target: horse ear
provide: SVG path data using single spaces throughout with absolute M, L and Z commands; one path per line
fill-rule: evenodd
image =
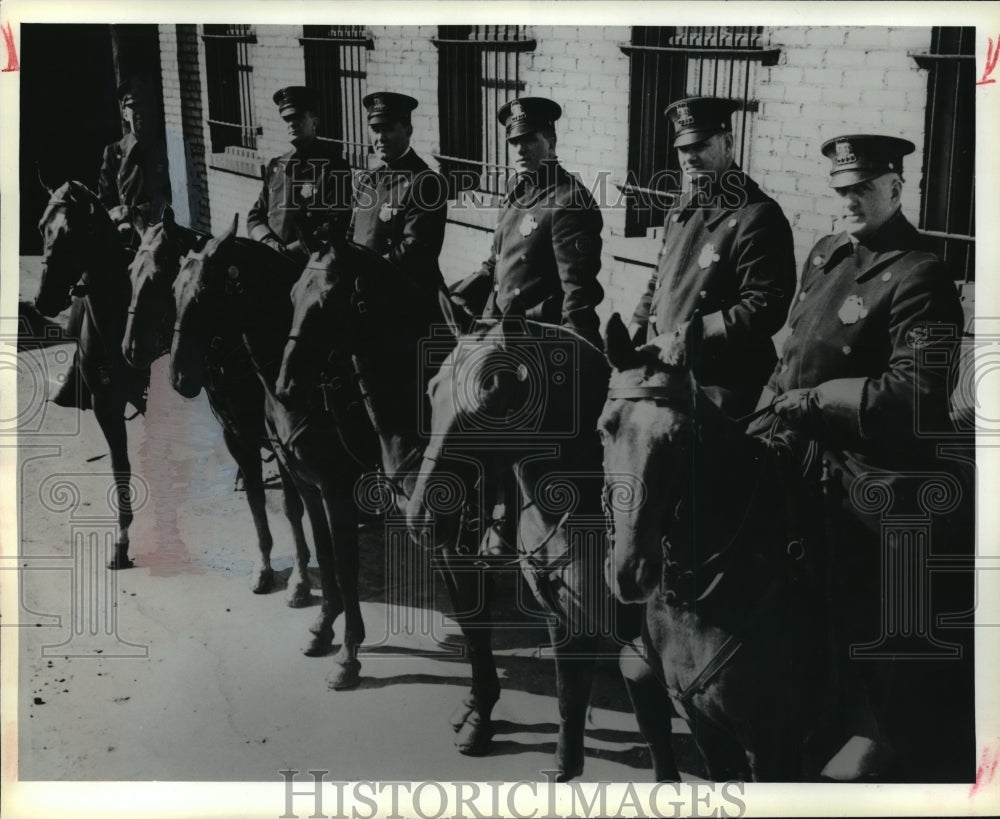
M 447 292 L 443 289 L 438 289 L 438 300 L 440 309 L 445 322 L 454 336 L 457 338 L 468 332 L 472 322 L 472 317 L 467 314 L 456 306 L 451 300 Z
M 176 226 L 176 222 L 175 215 L 170 205 L 165 205 L 163 212 L 162 222 L 165 230 L 172 231 Z
M 640 357 L 633 346 L 627 329 L 619 313 L 615 312 L 610 318 L 605 329 L 605 349 L 608 362 L 617 370 L 624 371 L 639 366 Z
M 43 169 L 40 162 L 36 161 L 35 166 L 37 176 L 40 183 L 47 193 L 51 196 L 59 186 L 54 180 L 50 179 Z
M 235 236 L 238 226 L 239 218 L 239 214 L 236 213 L 230 227 L 220 238 L 220 243 L 223 241 L 227 241 L 231 239 Z

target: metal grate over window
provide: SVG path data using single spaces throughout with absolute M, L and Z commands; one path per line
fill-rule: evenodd
M 206 76 L 208 88 L 208 121 L 210 128 L 212 153 L 221 152 L 232 146 L 255 150 L 260 130 L 256 123 L 250 46 L 256 42 L 254 27 L 246 24 L 206 24 L 203 29 L 206 63 Z
M 305 83 L 319 95 L 320 103 L 318 137 L 336 144 L 352 168 L 367 168 L 368 143 L 365 111 L 362 102 L 367 86 L 367 53 L 374 45 L 370 33 L 362 26 L 305 25 L 300 41 L 303 46 L 305 69 Z
M 453 199 L 460 191 L 475 190 L 501 195 L 512 172 L 504 131 L 495 118 L 498 109 L 508 100 L 521 94 L 526 85 L 520 77 L 520 54 L 535 49 L 535 40 L 527 37 L 524 26 L 504 25 L 465 26 L 439 26 L 438 37 L 433 40 L 439 52 L 438 90 L 441 153 L 437 155 L 443 173 L 449 182 L 449 194 Z
M 933 250 L 950 265 L 955 278 L 970 284 L 975 279 L 975 27 L 937 27 L 932 30 L 931 52 L 912 55 L 919 65 L 928 70 L 928 88 L 919 229 L 931 242 Z
M 720 96 L 738 100 L 741 104 L 734 117 L 736 159 L 745 170 L 753 114 L 759 107 L 753 96 L 757 64 L 774 65 L 780 51 L 764 47 L 763 27 L 670 27 L 638 26 L 632 28 L 631 41 L 619 46 L 630 58 L 630 82 L 628 176 L 621 189 L 629 196 L 626 214 L 626 236 L 645 236 L 650 228 L 661 226 L 671 199 L 677 193 L 678 167 L 676 154 L 670 147 L 669 124 L 663 112 L 672 101 L 688 96 Z

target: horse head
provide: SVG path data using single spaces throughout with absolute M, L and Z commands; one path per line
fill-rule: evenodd
M 72 290 L 96 263 L 109 264 L 109 254 L 122 253 L 111 219 L 97 197 L 80 182 L 70 180 L 49 188 L 50 199 L 38 226 L 43 242 L 43 257 L 41 283 L 34 304 L 42 315 L 52 317 L 68 307 L 72 299 Z
M 341 234 L 334 234 L 332 241 L 312 256 L 290 292 L 293 309 L 292 324 L 276 386 L 277 398 L 291 408 L 302 409 L 316 393 L 317 385 L 325 380 L 324 372 L 330 364 L 377 347 L 397 346 L 405 338 L 410 351 L 417 345 L 410 340 L 427 334 L 416 330 L 422 318 L 426 329 L 429 321 L 420 308 L 421 296 L 407 274 L 372 250 L 345 240 Z
M 162 222 L 152 225 L 143 234 L 141 243 L 130 266 L 131 298 L 122 349 L 125 359 L 134 367 L 147 367 L 162 350 L 163 339 L 168 338 L 174 323 L 176 309 L 171 288 L 178 275 L 182 258 L 192 250 L 202 248 L 208 237 L 193 230 L 177 225 L 172 209 L 168 205 L 164 211 Z
M 613 368 L 608 397 L 597 426 L 604 446 L 605 484 L 605 510 L 613 525 L 613 541 L 604 570 L 609 586 L 623 602 L 639 602 L 650 596 L 658 587 L 663 567 L 662 538 L 666 537 L 681 493 L 690 481 L 693 438 L 697 435 L 694 413 L 698 391 L 690 366 L 702 327 L 698 319 L 635 350 L 619 314 L 613 314 L 606 331 L 607 356 Z
M 600 406 L 593 396 L 603 397 L 607 379 L 607 365 L 601 352 L 569 329 L 525 320 L 516 299 L 501 321 L 479 321 L 468 334 L 461 335 L 428 385 L 430 439 L 424 455 L 424 461 L 407 511 L 408 521 L 414 536 L 425 536 L 432 523 L 439 543 L 454 534 L 455 516 L 435 515 L 435 495 L 470 497 L 484 466 L 478 460 L 485 449 L 513 463 L 517 453 L 545 438 L 560 442 L 560 446 L 572 447 L 580 445 L 579 419 L 589 418 L 588 434 Z
M 237 214 L 229 229 L 220 236 L 211 238 L 202 249 L 190 251 L 182 260 L 172 287 L 176 316 L 170 352 L 170 378 L 174 389 L 184 397 L 193 398 L 200 393 L 204 379 L 204 351 L 208 345 L 214 324 L 223 313 L 225 281 L 237 268 L 224 269 L 220 262 L 228 257 L 234 243 L 238 220 Z

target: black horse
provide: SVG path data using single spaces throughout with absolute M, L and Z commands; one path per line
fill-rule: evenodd
M 310 519 L 322 583 L 323 606 L 305 654 L 313 656 L 329 653 L 334 640 L 333 622 L 341 612 L 346 616 L 344 640 L 327 683 L 334 689 L 351 688 L 360 681 L 360 665 L 356 654 L 366 635 L 358 595 L 358 515 L 353 492 L 357 478 L 374 464 L 374 437 L 366 417 L 355 429 L 340 429 L 325 412 L 291 412 L 274 397 L 274 386 L 291 326 L 292 308 L 288 293 L 299 274 L 298 265 L 254 241 L 235 238 L 236 218 L 230 229 L 186 257 L 174 284 L 177 317 L 171 352 L 171 380 L 176 391 L 189 398 L 198 394 L 206 379 L 204 350 L 216 343 L 225 362 L 248 369 L 241 375 L 256 375 L 263 387 L 265 414 L 271 443 L 286 471 L 292 476 Z
M 275 581 L 270 559 L 273 541 L 267 518 L 260 449 L 267 444 L 264 419 L 264 390 L 252 367 L 240 337 L 219 335 L 216 342 L 203 347 L 203 379 L 210 406 L 222 425 L 226 446 L 240 468 L 257 535 L 259 557 L 251 579 L 251 591 L 260 594 L 272 591 Z M 162 222 L 147 228 L 131 265 L 132 298 L 122 348 L 126 360 L 137 367 L 148 367 L 155 358 L 168 350 L 176 316 L 172 287 L 178 275 L 182 258 L 189 252 L 202 250 L 209 239 L 208 235 L 176 224 L 173 211 L 167 206 Z M 303 505 L 293 482 L 279 460 L 278 467 L 283 489 L 284 509 L 292 530 L 296 548 L 294 575 L 289 585 L 288 606 L 305 607 L 311 599 L 308 575 L 309 550 L 302 527 Z M 283 258 L 275 256 L 273 261 L 280 268 L 287 266 Z
M 615 369 L 600 422 L 607 474 L 626 476 L 608 484 L 609 511 L 613 519 L 613 541 L 606 568 L 609 584 L 623 602 L 646 602 L 645 655 L 667 690 L 639 722 L 652 753 L 658 778 L 674 778 L 668 694 L 689 725 L 714 780 L 798 781 L 816 775 L 820 764 L 808 747 L 831 695 L 828 635 L 818 603 L 822 591 L 820 562 L 813 543 L 806 547 L 797 521 L 795 485 L 802 480 L 713 404 L 695 381 L 689 364 L 700 333 L 697 322 L 635 350 L 617 313 L 608 325 L 607 354 Z
M 54 317 L 72 304 L 79 319 L 78 342 L 79 384 L 69 386 L 79 391 L 73 400 L 82 409 L 92 408 L 109 447 L 119 509 L 115 553 L 107 565 L 114 570 L 133 566 L 129 554 L 129 527 L 133 519 L 130 484 L 131 476 L 124 414 L 127 402 L 144 412 L 149 374 L 148 368 L 132 368 L 122 356 L 121 347 L 130 295 L 128 268 L 130 259 L 111 220 L 94 193 L 76 180 L 48 188 L 51 197 L 39 224 L 44 247 L 42 277 L 34 305 L 43 316 Z

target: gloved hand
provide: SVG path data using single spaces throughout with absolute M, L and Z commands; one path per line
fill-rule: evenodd
M 279 252 L 284 252 L 286 248 L 284 244 L 273 234 L 269 234 L 261 240 L 261 243 Z
M 128 219 L 128 210 L 127 206 L 121 205 L 111 207 L 108 211 L 109 216 L 114 223 L 120 227 L 120 224 Z
M 810 388 L 797 388 L 786 392 L 776 398 L 773 407 L 774 412 L 788 424 L 802 431 L 815 431 L 821 420 L 817 409 L 813 401 L 814 391 Z

